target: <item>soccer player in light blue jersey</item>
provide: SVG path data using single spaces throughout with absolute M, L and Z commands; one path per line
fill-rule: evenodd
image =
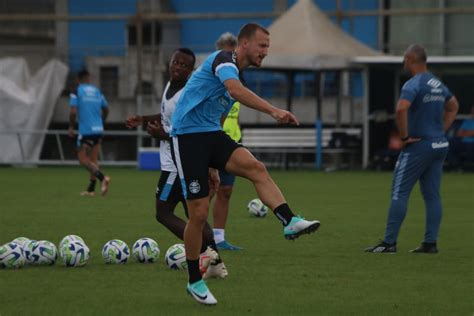
M 225 235 L 225 228 L 228 216 L 230 206 L 230 202 L 236 177 L 233 175 L 221 169 L 219 172 L 220 181 L 220 185 L 215 195 L 213 210 L 213 228 L 214 238 L 218 248 L 222 250 L 241 250 L 242 248 L 232 244 L 227 241 Z M 241 129 L 238 120 L 240 109 L 240 102 L 235 102 L 232 107 L 223 124 L 223 131 L 235 141 L 240 143 L 241 135 Z M 232 52 L 237 46 L 237 37 L 231 33 L 227 32 L 220 36 L 216 43 L 216 49 Z M 211 202 L 212 200 L 212 192 L 211 194 Z
M 207 287 L 199 272 L 199 257 L 202 241 L 202 229 L 208 216 L 209 204 L 209 190 L 216 188 L 218 181 L 217 169 L 248 179 L 253 183 L 261 201 L 271 208 L 284 227 L 283 232 L 285 238 L 292 240 L 302 235 L 316 231 L 320 225 L 319 221 L 309 221 L 294 215 L 281 192 L 270 176 L 263 163 L 259 162 L 248 150 L 230 138 L 221 128 L 221 120 L 226 117 L 235 101 L 270 115 L 280 124 L 298 124 L 296 117 L 290 112 L 275 107 L 243 86 L 240 79 L 241 71 L 250 66 L 260 67 L 263 60 L 267 54 L 270 43 L 269 32 L 260 25 L 251 23 L 243 26 L 238 36 L 238 46 L 233 52 L 217 51 L 209 56 L 191 77 L 187 83 L 177 104 L 172 120 L 172 154 L 177 167 L 188 207 L 189 217 L 184 236 L 189 277 L 187 292 L 200 303 L 212 306 L 218 302 Z
M 414 76 L 403 86 L 396 110 L 396 120 L 404 147 L 401 152 L 395 167 L 391 195 L 391 200 L 384 240 L 375 246 L 367 248 L 365 252 L 380 253 L 396 253 L 396 247 L 399 231 L 406 214 L 409 196 L 414 185 L 419 179 L 422 194 L 425 202 L 426 220 L 426 225 L 423 244 L 410 252 L 417 253 L 438 253 L 437 242 L 442 213 L 442 206 L 439 192 L 440 188 L 443 164 L 447 154 L 449 143 L 444 135 L 455 119 L 459 106 L 456 99 L 441 81 L 428 71 L 426 63 L 427 56 L 424 48 L 416 43 L 408 47 L 404 56 L 404 69 Z
M 103 174 L 99 169 L 98 158 L 104 128 L 103 124 L 108 114 L 108 105 L 105 98 L 98 88 L 90 83 L 90 75 L 85 69 L 78 74 L 78 85 L 76 93 L 70 95 L 70 104 L 69 127 L 68 132 L 70 137 L 75 137 L 75 133 L 76 117 L 78 121 L 79 133 L 77 137 L 78 159 L 81 165 L 89 171 L 90 177 L 88 189 L 80 194 L 84 196 L 94 196 L 95 192 L 96 178 L 101 182 L 101 194 L 105 195 L 108 191 L 110 181 L 110 177 Z
M 155 195 L 155 201 L 156 219 L 177 237 L 183 240 L 186 221 L 176 215 L 174 211 L 177 205 L 181 203 L 187 216 L 188 212 L 176 167 L 172 158 L 169 133 L 171 129 L 171 119 L 176 107 L 177 102 L 190 75 L 194 69 L 196 59 L 194 54 L 189 48 L 177 48 L 172 56 L 168 67 L 170 78 L 164 90 L 159 114 L 142 116 L 136 115 L 128 117 L 126 121 L 126 126 L 131 129 L 143 124 L 150 136 L 160 139 L 160 157 L 161 171 Z M 203 243 L 200 258 L 200 268 L 204 278 L 224 278 L 228 275 L 218 251 L 211 226 L 206 222 L 203 231 Z M 222 268 L 216 271 L 208 265 L 212 263 Z

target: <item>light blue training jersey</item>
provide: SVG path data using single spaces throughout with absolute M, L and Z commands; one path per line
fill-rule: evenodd
M 107 107 L 108 104 L 105 98 L 98 88 L 90 84 L 80 84 L 77 89 L 77 94 L 70 94 L 70 107 L 77 107 L 77 113 L 79 129 L 79 135 L 95 135 L 103 133 L 102 108 Z
M 443 123 L 443 115 L 445 103 L 453 96 L 447 87 L 437 78 L 429 72 L 424 72 L 416 75 L 405 83 L 401 92 L 400 99 L 404 99 L 411 102 L 408 112 L 408 136 L 415 138 L 420 138 L 428 140 L 440 139 L 445 137 L 445 133 Z
M 176 106 L 172 119 L 172 127 L 171 136 L 193 133 L 208 132 L 222 130 L 220 120 L 223 115 L 227 115 L 235 101 L 229 95 L 224 85 L 225 81 L 231 79 L 239 80 L 239 72 L 236 62 L 236 56 L 233 52 L 218 51 L 211 54 L 193 74 L 187 83 Z

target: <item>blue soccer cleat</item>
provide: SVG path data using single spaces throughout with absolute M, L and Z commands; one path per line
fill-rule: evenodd
M 217 300 L 215 298 L 209 290 L 203 279 L 199 281 L 192 284 L 187 283 L 187 292 L 197 301 L 202 304 L 209 305 L 215 305 L 217 304 Z
M 222 241 L 216 244 L 218 250 L 229 250 L 233 251 L 237 250 L 241 250 L 244 248 L 237 246 L 233 245 L 229 243 L 225 240 Z
M 284 237 L 288 240 L 293 240 L 304 234 L 309 234 L 314 232 L 320 227 L 320 222 L 316 220 L 314 221 L 308 221 L 301 217 L 297 216 L 293 216 L 289 224 L 284 227 Z

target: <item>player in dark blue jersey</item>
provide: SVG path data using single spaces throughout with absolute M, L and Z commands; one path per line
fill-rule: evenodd
M 422 194 L 425 202 L 426 220 L 426 228 L 423 243 L 411 252 L 418 253 L 438 253 L 437 242 L 442 213 L 442 206 L 439 192 L 441 181 L 443 163 L 447 155 L 449 143 L 444 135 L 455 119 L 459 106 L 456 99 L 441 81 L 428 71 L 426 63 L 427 56 L 424 48 L 417 44 L 409 46 L 404 56 L 404 69 L 410 72 L 413 77 L 403 86 L 396 110 L 396 120 L 404 147 L 399 156 L 394 172 L 391 196 L 391 200 L 384 240 L 375 246 L 367 248 L 366 252 L 381 253 L 395 253 L 398 234 L 407 211 L 408 198 L 415 183 L 419 180 Z
M 82 165 L 90 172 L 90 181 L 87 190 L 81 193 L 81 195 L 90 196 L 95 196 L 95 189 L 96 179 L 101 180 L 101 194 L 105 195 L 108 191 L 110 181 L 110 177 L 106 176 L 100 171 L 98 163 L 98 157 L 104 128 L 103 124 L 108 114 L 108 105 L 105 98 L 98 88 L 90 83 L 90 74 L 85 70 L 78 73 L 78 86 L 76 94 L 70 94 L 70 104 L 69 127 L 68 132 L 70 137 L 75 137 L 75 132 L 76 118 L 78 119 L 79 133 L 77 137 L 78 158 L 81 165 Z
M 316 231 L 320 225 L 319 221 L 309 221 L 294 215 L 281 192 L 268 173 L 263 163 L 259 162 L 249 151 L 231 139 L 221 128 L 221 120 L 226 117 L 235 101 L 270 115 L 279 123 L 298 125 L 298 121 L 292 113 L 275 107 L 243 86 L 240 79 L 241 71 L 250 66 L 260 67 L 263 60 L 267 54 L 270 43 L 269 31 L 257 24 L 245 24 L 238 35 L 238 47 L 232 52 L 218 51 L 210 55 L 190 78 L 186 85 L 173 114 L 171 135 L 173 136 L 172 150 L 188 207 L 189 217 L 184 236 L 189 277 L 187 291 L 194 299 L 203 304 L 213 305 L 218 303 L 199 274 L 199 254 L 202 242 L 202 228 L 208 216 L 209 202 L 209 189 L 216 186 L 218 177 L 217 170 L 223 170 L 234 175 L 246 178 L 252 182 L 261 200 L 272 209 L 274 213 L 284 226 L 283 231 L 285 238 L 292 240 L 302 235 Z

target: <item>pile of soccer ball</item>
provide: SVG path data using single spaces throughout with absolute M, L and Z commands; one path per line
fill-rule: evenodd
M 90 251 L 82 238 L 75 235 L 68 235 L 62 239 L 59 245 L 59 250 L 52 242 L 45 240 L 38 241 L 23 237 L 19 237 L 10 242 L 0 246 L 0 267 L 5 268 L 19 268 L 25 265 L 54 265 L 59 256 L 62 260 L 65 266 L 77 267 L 85 265 L 90 255 Z
M 83 239 L 76 235 L 67 235 L 60 241 L 58 249 L 52 242 L 45 240 L 36 241 L 25 237 L 19 237 L 10 242 L 0 246 L 0 268 L 19 268 L 25 265 L 53 265 L 59 257 L 64 265 L 68 267 L 81 267 L 87 264 L 90 257 L 90 250 Z M 128 246 L 124 241 L 118 239 L 114 239 L 107 242 L 102 249 L 102 255 L 106 264 L 126 264 L 130 256 L 130 250 Z M 133 256 L 139 263 L 153 263 L 157 261 L 160 254 L 160 250 L 157 242 L 150 238 L 140 238 L 133 244 L 132 251 Z M 185 270 L 187 267 L 184 244 L 175 244 L 168 249 L 165 255 L 165 262 L 170 269 Z M 247 208 L 250 214 L 256 217 L 265 217 L 269 209 L 257 198 L 252 200 L 248 203 Z
M 68 235 L 63 238 L 59 244 L 59 250 L 52 242 L 44 240 L 38 241 L 23 237 L 17 238 L 10 242 L 0 246 L 0 268 L 7 268 L 11 269 L 20 268 L 26 265 L 54 265 L 59 256 L 65 266 L 70 267 L 81 267 L 87 264 L 90 257 L 90 250 L 82 238 L 76 235 Z M 124 242 L 117 239 L 109 240 L 103 247 L 102 254 L 105 263 L 110 264 L 126 264 L 130 256 L 130 251 L 128 245 Z M 160 252 L 157 242 L 150 238 L 140 238 L 134 244 L 132 250 L 133 257 L 140 263 L 153 263 L 158 260 Z M 184 244 L 177 244 L 170 247 L 166 253 L 165 257 L 165 261 L 168 266 L 173 269 L 187 269 Z
M 102 249 L 102 255 L 106 264 L 126 264 L 130 256 L 130 251 L 128 246 L 123 240 L 114 239 L 107 242 Z M 141 238 L 135 242 L 132 248 L 132 255 L 139 263 L 153 263 L 158 260 L 160 252 L 157 242 L 150 238 Z M 168 249 L 165 255 L 165 263 L 172 269 L 187 269 L 186 259 L 184 245 L 182 244 L 175 244 Z

